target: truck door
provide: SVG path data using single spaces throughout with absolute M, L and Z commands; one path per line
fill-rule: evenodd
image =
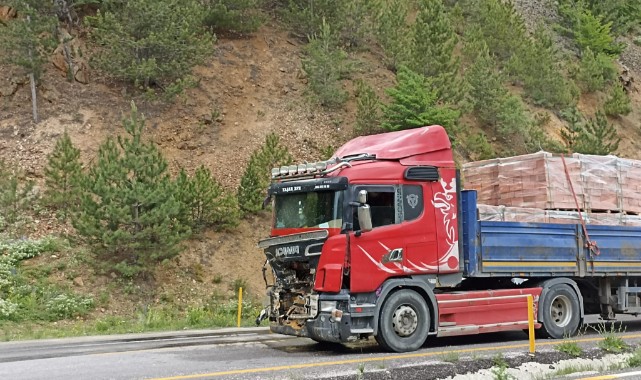
M 429 223 L 433 232 L 426 231 L 423 219 L 424 200 L 423 191 L 430 191 L 429 186 L 415 185 L 356 185 L 352 194 L 357 194 L 361 190 L 366 190 L 368 194 L 367 202 L 371 208 L 373 230 L 356 237 L 353 232 L 350 238 L 351 264 L 350 289 L 354 292 L 363 292 L 374 291 L 389 277 L 426 273 L 430 270 L 426 263 L 436 261 L 436 241 L 433 223 Z M 354 215 L 354 232 L 359 229 L 358 220 Z M 431 273 L 437 273 L 435 267 Z

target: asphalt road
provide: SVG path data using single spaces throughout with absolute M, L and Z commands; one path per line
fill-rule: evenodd
M 527 335 L 522 332 L 515 332 L 432 339 L 420 351 L 404 354 L 392 354 L 381 351 L 373 340 L 345 346 L 322 345 L 309 340 L 268 333 L 267 328 L 255 328 L 186 331 L 152 334 L 144 334 L 0 343 L 0 379 L 206 379 L 334 379 L 359 378 L 359 374 L 372 374 L 379 372 L 402 374 L 405 368 L 409 376 L 419 368 L 456 357 L 478 358 L 528 353 Z M 625 340 L 633 344 L 641 343 L 641 318 L 626 317 L 623 325 Z M 596 346 L 600 336 L 589 327 L 585 334 L 577 339 L 583 347 Z M 558 341 L 537 339 L 537 352 L 550 351 Z

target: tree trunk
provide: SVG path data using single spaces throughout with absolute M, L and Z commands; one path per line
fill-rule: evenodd
M 34 122 L 38 123 L 38 115 L 37 98 L 36 87 L 35 76 L 33 70 L 33 58 L 32 56 L 33 52 L 29 49 L 29 58 L 32 63 L 32 72 L 29 74 L 31 90 L 32 102 L 32 106 L 33 118 Z M 27 22 L 30 23 L 30 16 L 27 16 Z
M 31 88 L 32 104 L 33 119 L 36 123 L 39 121 L 38 116 L 37 97 L 36 88 L 35 77 L 33 73 L 29 74 Z

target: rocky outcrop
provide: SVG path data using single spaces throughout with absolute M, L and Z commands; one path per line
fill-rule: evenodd
M 4 6 L 0 5 L 0 22 L 4 22 L 16 17 L 18 15 L 17 14 L 15 9 L 8 6 Z
M 80 83 L 86 84 L 89 83 L 89 69 L 86 61 L 80 56 L 80 47 L 77 39 L 73 38 L 69 33 L 62 29 L 59 46 L 54 51 L 51 60 L 52 64 L 63 73 L 66 75 L 72 74 L 74 80 Z

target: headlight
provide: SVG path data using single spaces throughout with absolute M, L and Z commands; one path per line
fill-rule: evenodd
M 332 312 L 335 308 L 336 310 L 337 302 L 338 301 L 320 301 L 320 306 L 321 312 Z

